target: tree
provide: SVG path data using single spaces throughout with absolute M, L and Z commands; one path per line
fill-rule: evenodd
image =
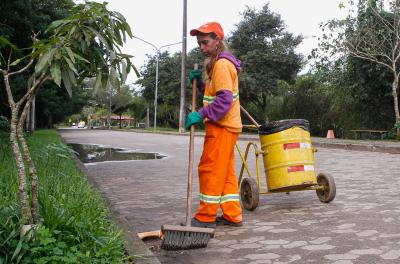
M 96 77 L 95 89 L 99 89 L 109 83 L 115 86 L 119 86 L 118 73 L 123 81 L 126 77 L 126 73 L 131 69 L 135 69 L 130 62 L 130 56 L 121 53 L 120 48 L 125 41 L 127 35 L 132 36 L 129 25 L 121 14 L 107 10 L 106 4 L 87 2 L 76 6 L 71 11 L 71 15 L 61 20 L 54 21 L 42 35 L 36 34 L 31 35 L 33 44 L 29 55 L 24 57 L 15 57 L 13 51 L 18 50 L 6 37 L 0 35 L 0 69 L 6 90 L 8 102 L 11 109 L 11 125 L 10 138 L 19 178 L 19 195 L 22 217 L 22 223 L 26 225 L 37 224 L 39 220 L 38 211 L 39 207 L 38 200 L 38 183 L 36 170 L 23 134 L 23 126 L 30 103 L 45 82 L 50 81 L 65 88 L 70 95 L 72 95 L 72 88 L 86 77 Z M 10 79 L 26 71 L 35 64 L 35 71 L 27 81 L 28 91 L 19 98 L 14 95 L 13 88 L 10 84 Z M 31 204 L 28 197 L 26 173 L 28 168 L 31 184 L 32 201 Z M 24 67 L 19 65 L 24 63 Z
M 158 108 L 160 111 L 157 116 L 157 121 L 162 125 L 167 125 L 173 127 L 179 127 L 179 111 L 180 89 L 179 91 L 180 83 L 180 76 L 181 72 L 179 66 L 181 62 L 181 53 L 176 53 L 171 56 L 167 50 L 159 54 L 159 65 L 158 69 L 159 73 L 158 82 L 158 93 L 157 100 Z M 156 61 L 156 55 L 152 56 L 148 56 L 149 59 L 145 66 L 141 69 L 141 78 L 135 83 L 141 87 L 140 94 L 145 98 L 147 102 L 154 102 L 155 92 Z
M 61 19 L 67 15 L 69 10 L 74 4 L 72 0 L 16 0 L 12 1 L 2 1 L 0 12 L 0 34 L 21 49 L 13 51 L 15 56 L 24 56 L 30 53 L 29 48 L 32 44 L 30 37 L 32 32 L 43 32 L 52 21 Z M 26 80 L 33 71 L 29 69 L 10 80 L 14 93 L 17 96 L 26 92 Z M 4 83 L 0 82 L 0 109 L 0 115 L 10 116 L 11 115 L 7 101 L 7 97 L 5 91 Z M 46 110 L 57 110 L 52 108 L 53 102 L 51 98 L 46 97 L 39 94 L 37 99 L 41 102 L 35 105 Z M 49 117 L 42 115 L 38 115 L 36 119 L 39 125 L 46 125 Z M 66 98 L 64 93 L 52 93 L 56 96 L 55 101 L 65 101 Z M 49 82 L 43 85 L 44 90 L 54 90 L 55 87 L 46 87 L 55 85 Z M 43 109 L 37 109 L 38 113 Z M 43 95 L 48 95 L 44 91 Z M 57 119 L 59 115 L 54 116 Z
M 135 127 L 138 121 L 139 122 L 145 118 L 146 112 L 146 104 L 147 106 L 145 99 L 139 95 L 135 92 L 134 93 L 131 106 L 130 107 L 128 110 L 132 117 L 133 116 L 135 120 Z
M 308 74 L 297 77 L 295 83 L 290 85 L 286 83 L 280 84 L 285 86 L 280 89 L 283 93 L 283 100 L 281 110 L 281 114 L 286 118 L 292 118 L 296 119 L 299 118 L 308 120 L 311 125 L 311 133 L 314 135 L 324 136 L 324 135 L 328 129 L 336 129 L 335 110 L 333 109 L 333 90 L 328 85 L 321 82 L 316 74 Z
M 70 97 L 65 89 L 61 89 L 53 83 L 49 82 L 42 86 L 37 95 L 35 99 L 36 101 L 36 112 L 41 114 L 37 116 L 36 120 L 37 122 L 37 127 L 53 128 L 55 124 L 63 122 L 67 117 L 75 113 L 82 111 L 84 106 L 87 105 L 90 100 L 91 96 L 91 91 L 83 89 L 80 85 L 74 88 L 72 97 Z
M 122 85 L 119 91 L 118 90 L 114 96 L 112 96 L 112 112 L 118 114 L 120 117 L 119 128 L 122 128 L 122 114 L 125 112 L 132 106 L 133 102 L 132 92 L 130 91 L 130 87 L 127 85 Z
M 285 31 L 284 23 L 279 15 L 270 11 L 268 3 L 259 11 L 248 8 L 243 12 L 243 20 L 237 25 L 237 29 L 233 31 L 232 35 L 229 41 L 230 46 L 235 54 L 242 62 L 242 66 L 243 70 L 240 76 L 240 99 L 242 104 L 256 113 L 256 116 L 264 121 L 267 120 L 268 106 L 268 98 L 277 94 L 278 80 L 283 80 L 290 83 L 293 82 L 302 65 L 302 57 L 295 53 L 295 49 L 302 41 L 302 36 L 295 36 Z
M 396 0 L 389 1 L 375 0 L 359 0 L 357 6 L 350 0 L 350 8 L 352 11 L 346 19 L 342 20 L 331 20 L 325 26 L 328 30 L 329 34 L 325 34 L 322 45 L 325 51 L 330 50 L 332 54 L 343 54 L 347 55 L 377 64 L 387 69 L 392 74 L 391 89 L 395 121 L 395 126 L 397 129 L 397 136 L 400 140 L 400 123 L 399 100 L 400 57 L 400 1 Z M 353 11 L 357 7 L 357 12 Z

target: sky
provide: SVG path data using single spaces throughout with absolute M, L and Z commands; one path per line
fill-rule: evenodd
M 317 47 L 317 37 L 320 33 L 319 24 L 333 18 L 341 18 L 345 16 L 345 11 L 338 6 L 344 0 L 218 0 L 187 0 L 187 52 L 197 46 L 196 38 L 190 36 L 189 31 L 209 21 L 219 21 L 228 37 L 242 19 L 240 13 L 244 11 L 247 6 L 259 10 L 268 2 L 271 11 L 280 15 L 286 26 L 287 31 L 304 37 L 303 43 L 299 45 L 297 51 L 305 56 L 309 55 L 312 49 Z M 183 21 L 183 0 L 108 0 L 108 6 L 110 10 L 117 11 L 124 15 L 130 25 L 134 35 L 152 44 L 158 48 L 162 46 L 182 41 Z M 134 38 L 128 40 L 122 51 L 135 57 L 132 60 L 135 66 L 139 69 L 145 64 L 147 59 L 146 54 L 155 55 L 155 50 L 151 45 Z M 172 53 L 181 51 L 182 44 L 176 44 L 169 47 L 163 48 L 159 51 L 168 51 Z M 127 83 L 133 83 L 137 79 L 133 73 L 128 76 Z

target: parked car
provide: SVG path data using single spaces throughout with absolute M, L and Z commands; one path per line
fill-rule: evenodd
M 84 121 L 80 121 L 78 124 L 78 128 L 85 128 L 86 125 Z

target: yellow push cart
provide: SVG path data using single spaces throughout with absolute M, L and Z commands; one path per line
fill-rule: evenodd
M 324 173 L 320 173 L 316 176 L 314 161 L 314 152 L 317 150 L 312 146 L 309 129 L 310 131 L 309 121 L 302 119 L 293 119 L 276 121 L 267 123 L 261 126 L 242 108 L 243 111 L 250 117 L 258 131 L 261 147 L 260 149 L 255 142 L 248 142 L 244 155 L 237 143 L 236 147 L 243 163 L 242 164 L 238 180 L 240 188 L 240 196 L 244 208 L 248 210 L 253 210 L 258 206 L 259 200 L 259 194 L 266 194 L 282 192 L 289 193 L 294 191 L 311 190 L 315 190 L 320 201 L 325 203 L 329 203 L 335 198 L 336 192 L 336 188 L 334 180 L 331 175 Z M 249 168 L 247 161 L 251 147 L 254 149 L 257 175 L 257 181 L 253 176 Z M 262 191 L 259 158 L 260 154 L 263 158 L 264 167 L 266 177 L 267 191 Z M 248 177 L 243 177 L 244 170 L 246 170 Z

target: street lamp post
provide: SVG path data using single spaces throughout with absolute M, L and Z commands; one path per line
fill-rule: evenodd
M 158 72 L 159 64 L 160 50 L 163 48 L 179 44 L 183 43 L 182 42 L 178 42 L 169 44 L 163 45 L 159 47 L 147 41 L 136 36 L 132 36 L 135 38 L 143 42 L 148 44 L 153 47 L 156 53 L 156 72 L 155 89 L 154 108 L 154 132 L 156 131 L 157 117 L 157 107 L 158 89 Z

